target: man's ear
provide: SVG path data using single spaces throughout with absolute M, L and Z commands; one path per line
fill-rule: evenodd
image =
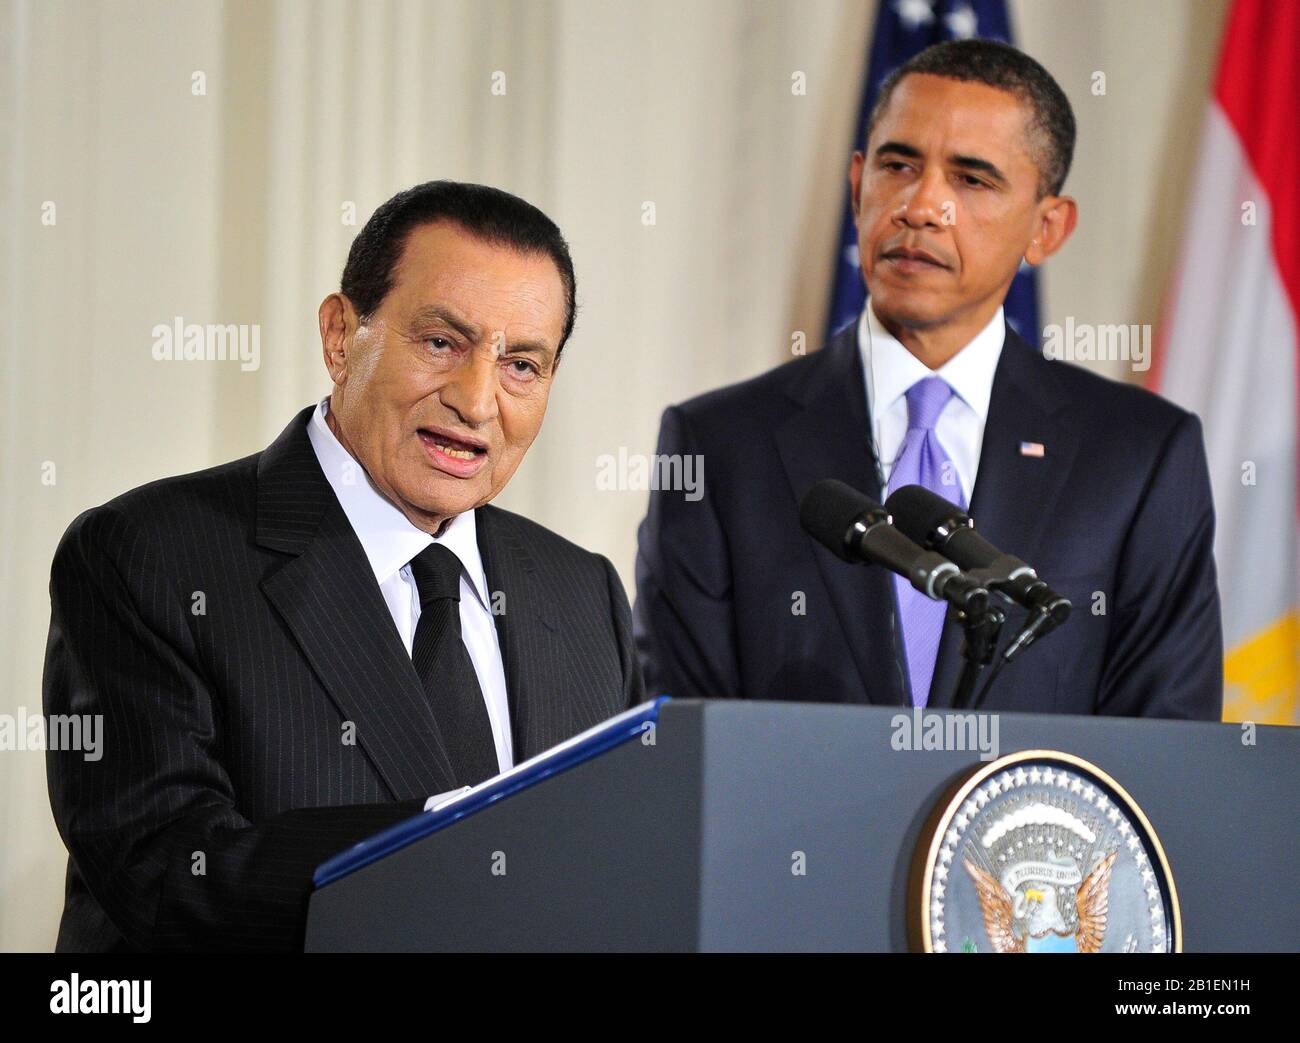
M 1076 199 L 1068 196 L 1047 196 L 1039 204 L 1039 212 L 1036 219 L 1035 234 L 1024 254 L 1025 262 L 1037 266 L 1060 249 L 1072 233 L 1077 224 L 1078 210 Z
M 353 336 L 357 326 L 357 315 L 351 302 L 344 294 L 335 292 L 322 301 L 318 313 L 318 319 L 324 362 L 334 385 L 341 385 L 345 383 Z
M 865 154 L 861 151 L 854 151 L 851 161 L 849 175 L 852 210 L 855 224 L 859 215 L 859 204 L 862 175 L 865 164 Z

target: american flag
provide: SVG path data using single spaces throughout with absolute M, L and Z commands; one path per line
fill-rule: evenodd
M 984 38 L 1013 43 L 1005 0 L 880 0 L 852 147 L 861 148 L 865 124 L 881 84 L 889 72 L 932 44 L 955 39 Z M 857 319 L 865 304 L 866 294 L 858 258 L 857 235 L 847 190 L 837 255 L 827 332 L 832 334 Z M 1036 347 L 1039 343 L 1038 299 L 1036 273 L 1031 267 L 1022 264 L 1005 301 L 1005 313 L 1009 323 L 1025 340 Z

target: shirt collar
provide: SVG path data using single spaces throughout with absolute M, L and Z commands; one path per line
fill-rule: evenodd
M 328 396 L 320 401 L 308 424 L 308 435 L 321 467 L 361 544 L 378 583 L 382 584 L 432 543 L 437 542 L 453 551 L 461 562 L 475 594 L 485 607 L 489 607 L 486 579 L 477 542 L 475 511 L 467 511 L 455 516 L 437 538 L 417 527 L 395 506 L 375 488 L 365 470 L 338 440 L 325 419 L 329 406 Z
M 933 375 L 941 376 L 983 421 L 987 421 L 994 377 L 1005 339 L 1004 309 L 1000 306 L 987 325 L 964 347 L 936 371 L 931 371 L 889 332 L 875 315 L 872 303 L 869 298 L 858 323 L 859 346 L 867 376 L 869 406 L 874 417 L 887 410 L 917 381 Z

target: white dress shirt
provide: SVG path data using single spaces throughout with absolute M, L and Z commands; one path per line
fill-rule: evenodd
M 475 513 L 470 510 L 454 517 L 441 537 L 436 538 L 412 524 L 406 516 L 374 487 L 363 467 L 340 443 L 325 420 L 329 405 L 328 396 L 320 402 L 308 425 L 308 436 L 322 468 L 364 550 L 405 649 L 410 654 L 421 609 L 417 587 L 408 562 L 435 541 L 450 549 L 462 563 L 459 609 L 462 635 L 482 691 L 495 743 L 499 770 L 504 772 L 514 765 L 508 702 L 503 663 L 486 578 L 477 542 Z M 436 794 L 426 802 L 427 810 L 452 794 Z
M 862 356 L 872 434 L 881 471 L 881 489 L 885 491 L 909 424 L 906 391 L 919 380 L 936 375 L 944 379 L 956 392 L 945 405 L 935 425 L 935 434 L 954 466 L 968 508 L 973 494 L 996 369 L 1005 340 L 1004 312 L 1002 306 L 979 333 L 938 370 L 930 370 L 879 323 L 869 298 L 858 323 L 859 349 Z

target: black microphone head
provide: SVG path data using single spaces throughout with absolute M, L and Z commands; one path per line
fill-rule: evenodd
M 896 490 L 887 498 L 885 506 L 897 528 L 920 546 L 935 549 L 939 541 L 935 539 L 936 534 L 969 524 L 969 518 L 961 508 L 933 492 L 919 485 L 907 485 Z
M 851 554 L 846 539 L 856 522 L 863 514 L 873 511 L 883 511 L 879 504 L 842 481 L 827 478 L 815 484 L 803 497 L 800 507 L 800 519 L 802 526 L 808 533 L 842 559 L 852 562 L 860 560 Z

